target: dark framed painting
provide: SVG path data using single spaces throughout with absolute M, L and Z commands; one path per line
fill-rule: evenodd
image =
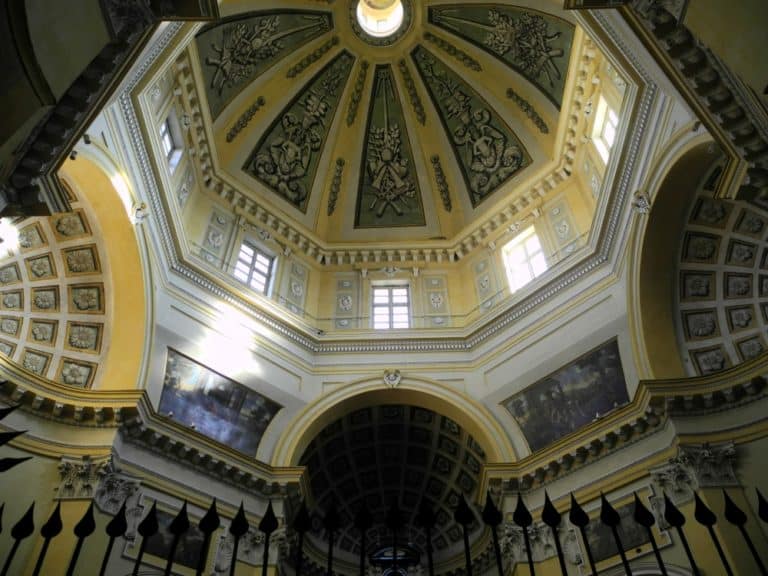
M 590 546 L 595 562 L 599 563 L 619 554 L 612 531 L 607 525 L 603 524 L 598 516 L 590 521 L 585 530 L 586 536 Z M 626 504 L 615 509 L 620 517 L 620 523 L 617 530 L 625 552 L 635 550 L 650 542 L 646 529 L 633 521 L 634 504 Z
M 614 409 L 628 403 L 628 395 L 617 342 L 615 338 L 585 354 L 506 400 L 502 403 L 519 424 L 532 452 L 536 452 Z
M 173 349 L 168 348 L 165 372 L 159 408 L 160 413 L 194 429 L 198 432 L 243 453 L 254 455 L 267 427 L 282 406 L 266 397 L 210 369 Z
M 204 535 L 198 527 L 198 521 L 190 518 L 190 528 L 179 540 L 174 557 L 174 572 L 181 566 L 195 570 L 204 542 Z M 168 529 L 176 515 L 157 508 L 157 516 L 159 529 L 155 535 L 147 540 L 145 551 L 147 555 L 154 556 L 162 560 L 162 566 L 166 562 L 170 553 L 173 536 Z

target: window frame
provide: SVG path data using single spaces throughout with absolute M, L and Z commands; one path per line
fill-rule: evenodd
M 549 268 L 549 264 L 543 244 L 534 225 L 530 225 L 519 233 L 502 247 L 501 254 L 507 278 L 510 293 L 515 293 L 526 286 L 545 273 Z M 517 270 L 513 270 L 513 266 L 517 266 L 521 264 L 525 264 L 528 279 L 523 282 L 519 282 L 520 276 Z M 522 253 L 523 257 L 515 262 L 512 261 L 511 254 L 517 251 Z M 530 242 L 533 238 L 538 245 L 538 249 L 531 249 Z M 540 255 L 539 263 L 543 263 L 543 268 L 534 264 Z
M 255 292 L 265 296 L 271 295 L 276 275 L 277 263 L 277 256 L 271 251 L 266 249 L 258 243 L 248 238 L 242 239 L 234 256 L 234 261 L 232 275 L 236 280 Z M 258 264 L 259 256 L 269 261 L 268 269 L 266 274 L 259 269 Z M 238 265 L 242 263 L 247 267 L 247 276 L 245 280 L 238 276 Z M 257 286 L 253 286 L 253 281 L 255 273 L 258 277 L 264 278 L 263 287 L 261 292 Z M 251 250 L 252 254 L 250 260 L 242 258 L 244 248 Z
M 180 130 L 174 112 L 171 111 L 160 126 L 159 131 L 160 145 L 165 155 L 170 174 L 174 173 L 180 162 L 182 154 L 182 146 L 180 145 L 181 137 Z
M 398 330 L 409 329 L 413 327 L 412 310 L 412 302 L 411 288 L 408 283 L 386 282 L 372 283 L 370 296 L 371 310 L 371 327 L 375 330 Z M 402 303 L 394 301 L 395 296 L 393 290 L 404 290 L 406 300 L 404 306 L 406 309 L 406 317 L 407 325 L 396 324 L 395 318 L 396 314 L 395 309 L 404 307 Z M 387 318 L 387 326 L 377 326 L 377 310 L 385 309 L 388 311 Z M 376 302 L 376 291 L 387 290 L 387 302 L 384 304 Z
M 619 126 L 619 113 L 609 102 L 605 95 L 601 94 L 599 97 L 595 118 L 591 133 L 591 139 L 603 163 L 607 164 L 618 134 Z M 608 137 L 605 129 L 610 128 L 610 134 Z

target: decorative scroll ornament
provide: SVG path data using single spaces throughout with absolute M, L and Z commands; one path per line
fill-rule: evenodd
M 388 387 L 393 389 L 399 386 L 402 378 L 399 369 L 393 370 L 385 369 L 383 376 L 384 384 Z
M 474 207 L 497 189 L 510 177 L 530 162 L 524 147 L 497 114 L 462 80 L 446 67 L 421 45 L 412 52 L 414 60 L 441 115 L 444 125 L 449 133 L 470 192 Z
M 251 18 L 225 19 L 222 23 L 203 28 L 197 37 L 197 45 L 203 65 L 202 70 L 206 84 L 208 100 L 214 119 L 234 97 L 249 83 L 282 58 L 293 53 L 302 46 L 330 30 L 333 26 L 331 14 L 312 11 L 270 11 Z
M 266 133 L 243 168 L 300 210 L 305 211 L 309 194 L 317 168 L 319 152 L 330 127 L 344 85 L 351 70 L 354 59 L 350 53 L 342 52 L 311 81 L 309 87 L 293 101 Z
M 541 90 L 559 108 L 562 102 L 566 75 L 574 30 L 573 25 L 562 19 L 517 7 L 502 4 L 486 5 L 440 5 L 430 7 L 428 13 L 429 21 L 436 26 L 452 33 L 484 50 L 524 76 Z
M 493 26 L 493 30 L 488 33 L 485 43 L 492 50 L 501 55 L 505 55 L 517 63 L 525 75 L 533 78 L 546 77 L 550 85 L 554 84 L 555 79 L 560 77 L 560 73 L 553 59 L 564 55 L 564 50 L 552 48 L 548 45 L 561 34 L 557 32 L 553 33 L 548 32 L 546 21 L 540 16 L 527 13 L 515 19 L 496 10 L 489 10 L 488 17 Z
M 212 48 L 219 54 L 218 58 L 208 57 L 205 62 L 208 66 L 214 67 L 215 71 L 211 80 L 211 87 L 216 90 L 220 95 L 226 86 L 231 86 L 242 82 L 248 78 L 253 68 L 258 62 L 275 56 L 283 46 L 279 39 L 277 32 L 280 21 L 279 15 L 258 20 L 250 25 L 242 23 L 224 29 L 221 46 L 211 43 Z

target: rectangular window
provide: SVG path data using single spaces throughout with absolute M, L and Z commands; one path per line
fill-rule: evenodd
M 401 285 L 399 286 L 374 286 L 372 292 L 373 304 L 372 308 L 374 329 L 406 329 L 410 327 L 409 287 Z
M 530 226 L 504 246 L 502 253 L 511 292 L 515 292 L 546 271 L 548 267 L 547 261 L 540 242 L 533 226 Z
M 160 137 L 162 148 L 167 160 L 170 171 L 173 173 L 178 165 L 181 158 L 181 148 L 177 143 L 174 134 L 171 115 L 162 124 L 160 127 Z
M 243 242 L 240 248 L 234 271 L 234 277 L 248 286 L 261 294 L 267 294 L 273 273 L 274 262 L 274 258 L 255 246 L 247 242 Z
M 603 96 L 600 96 L 592 132 L 592 139 L 599 154 L 603 161 L 607 163 L 611 149 L 615 141 L 618 129 L 618 116 L 615 110 L 609 106 Z

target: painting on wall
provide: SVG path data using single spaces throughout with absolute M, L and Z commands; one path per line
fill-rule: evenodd
M 254 391 L 215 372 L 170 348 L 167 353 L 167 360 L 159 411 L 207 436 L 243 453 L 254 454 L 266 428 L 282 406 Z
M 611 410 L 628 402 L 627 390 L 616 339 L 612 339 L 509 398 L 503 404 L 519 424 L 532 451 L 536 451 L 571 433 Z
M 585 530 L 586 537 L 589 543 L 595 562 L 598 563 L 618 555 L 615 541 L 611 528 L 601 522 L 598 517 L 590 521 Z M 650 542 L 647 530 L 633 520 L 634 504 L 627 504 L 616 509 L 620 517 L 620 523 L 617 530 L 623 547 L 625 551 L 636 549 Z
M 204 535 L 199 529 L 197 521 L 191 520 L 189 529 L 179 540 L 173 561 L 178 569 L 179 565 L 195 569 L 204 543 Z M 158 508 L 157 515 L 159 528 L 157 534 L 146 541 L 145 553 L 166 561 L 170 553 L 173 537 L 169 528 L 175 516 Z

